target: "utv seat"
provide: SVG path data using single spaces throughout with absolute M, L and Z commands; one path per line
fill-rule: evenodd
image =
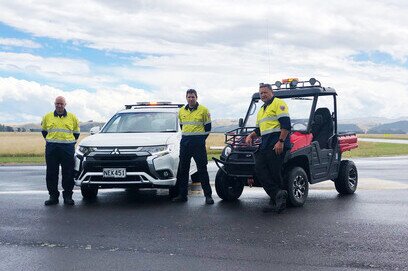
M 314 120 L 311 128 L 313 136 L 313 141 L 317 141 L 319 144 L 321 149 L 325 149 L 330 148 L 329 144 L 329 140 L 333 135 L 334 131 L 333 126 L 333 122 L 330 111 L 328 108 L 319 108 L 315 111 Z

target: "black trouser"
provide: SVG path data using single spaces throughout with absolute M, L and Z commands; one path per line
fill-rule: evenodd
M 46 143 L 46 149 L 45 154 L 47 168 L 46 171 L 46 181 L 47 187 L 50 197 L 59 198 L 58 184 L 59 170 L 59 164 L 62 168 L 62 180 L 63 194 L 64 198 L 72 196 L 72 192 L 74 185 L 73 173 L 75 161 L 74 160 L 75 144 L 55 143 Z
M 273 144 L 263 149 L 258 150 L 255 154 L 256 163 L 255 166 L 256 174 L 263 187 L 266 192 L 271 198 L 274 203 L 275 199 L 276 193 L 280 190 L 284 189 L 282 179 L 282 164 L 286 151 L 284 148 L 283 154 L 277 155 L 273 149 Z
M 190 168 L 191 158 L 193 158 L 196 163 L 197 167 L 197 171 L 198 177 L 201 183 L 203 191 L 205 196 L 211 196 L 212 192 L 211 187 L 209 181 L 209 177 L 207 169 L 207 155 L 206 151 L 205 142 L 206 137 L 202 136 L 188 136 L 194 138 L 183 137 L 180 143 L 180 159 L 177 176 L 177 185 L 180 196 L 186 197 L 188 193 L 188 188 L 189 172 Z

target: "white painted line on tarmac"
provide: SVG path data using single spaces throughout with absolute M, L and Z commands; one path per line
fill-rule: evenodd
M 18 191 L 0 191 L 0 195 L 4 195 L 11 194 L 9 195 L 16 194 L 48 194 L 48 191 L 44 190 L 22 190 Z
M 11 190 L 9 191 L 0 191 L 0 195 L 11 195 L 16 194 L 14 195 L 25 194 L 33 194 L 31 195 L 40 194 L 48 194 L 48 191 L 46 190 Z M 122 189 L 118 188 L 120 189 L 101 189 L 98 194 L 103 193 L 108 193 L 114 191 L 119 191 Z M 81 194 L 80 190 L 74 189 L 74 195 L 77 194 Z
M 406 183 L 397 182 L 393 181 L 374 178 L 359 178 L 358 182 L 357 191 L 360 190 L 377 190 L 408 189 L 408 184 Z M 330 181 L 327 181 L 316 184 L 310 185 L 310 189 L 321 190 L 328 190 L 335 189 L 334 182 Z
M 404 183 L 386 180 L 374 178 L 360 178 L 358 182 L 358 186 L 357 190 L 389 190 L 408 189 L 408 183 Z M 48 190 L 17 190 L 15 191 L 0 191 L 0 195 L 27 195 L 44 194 L 48 194 Z M 334 182 L 330 181 L 327 181 L 316 184 L 310 185 L 310 190 L 335 190 Z M 100 192 L 103 193 L 108 193 L 114 191 L 118 191 L 118 189 L 101 189 Z M 197 191 L 194 191 L 195 189 L 189 191 L 195 193 L 200 193 L 201 189 Z M 197 183 L 194 188 L 201 188 Z M 80 194 L 80 191 L 74 190 L 74 194 L 76 192 Z M 214 185 L 211 186 L 214 188 Z

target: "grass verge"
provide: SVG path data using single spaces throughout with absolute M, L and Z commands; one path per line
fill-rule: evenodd
M 404 140 L 408 140 L 408 134 L 358 134 L 358 137 L 361 138 L 367 138 L 384 139 L 393 139 Z
M 42 156 L 4 156 L 0 155 L 0 164 L 45 164 L 45 158 L 42 154 Z
M 342 156 L 348 158 L 365 157 L 374 157 L 389 156 L 408 155 L 408 144 L 381 143 L 379 142 L 359 142 L 359 147 L 350 151 L 345 152 Z
M 359 147 L 351 151 L 348 151 L 343 154 L 344 158 L 371 157 L 392 156 L 404 155 L 408 155 L 408 144 L 381 143 L 377 142 L 359 142 Z M 32 154 L 22 155 L 24 154 L 13 155 L 0 153 L 0 164 L 44 164 L 45 162 L 44 155 Z M 207 156 L 208 160 L 212 160 L 212 156 L 213 157 L 219 158 L 222 150 L 213 150 L 207 149 Z

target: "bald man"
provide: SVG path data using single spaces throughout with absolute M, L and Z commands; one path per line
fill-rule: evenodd
M 72 198 L 72 192 L 74 185 L 73 173 L 75 161 L 74 163 L 75 144 L 80 134 L 79 122 L 76 116 L 65 109 L 66 101 L 64 97 L 58 96 L 55 100 L 55 110 L 45 115 L 42 120 L 42 134 L 46 141 L 45 155 L 47 168 L 46 171 L 46 182 L 49 195 L 49 199 L 44 202 L 45 205 L 54 205 L 59 203 L 59 197 L 60 193 L 58 189 L 59 167 L 61 164 L 62 172 L 62 177 L 63 197 L 65 205 L 75 205 L 74 200 Z

